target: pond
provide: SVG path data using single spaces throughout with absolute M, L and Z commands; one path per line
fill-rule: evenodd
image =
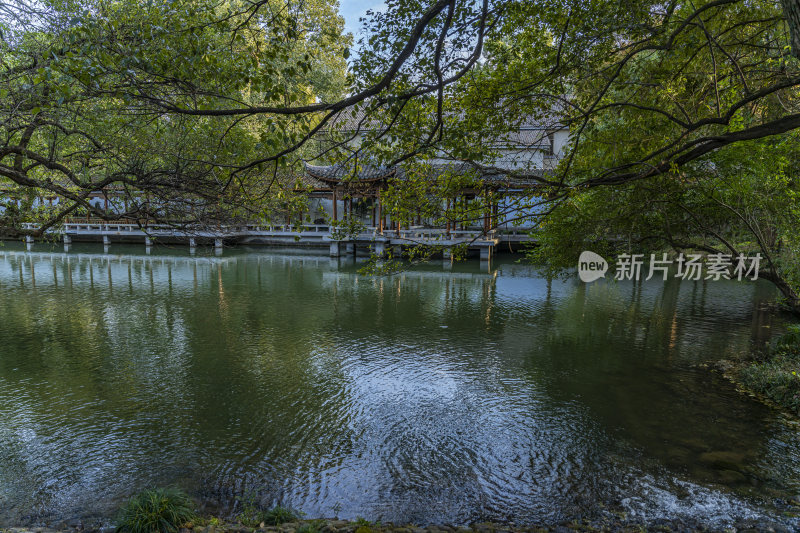
M 614 506 L 637 518 L 687 517 L 718 525 L 744 518 L 780 515 L 773 502 L 800 494 L 800 432 L 782 416 L 742 394 L 703 363 L 738 358 L 763 347 L 785 325 L 765 304 L 777 296 L 768 283 L 714 281 L 582 282 L 545 279 L 512 256 L 487 265 L 472 261 L 449 266 L 438 262 L 389 277 L 361 276 L 352 259 L 333 260 L 309 251 L 226 250 L 222 256 L 159 246 L 148 256 L 141 247 L 74 246 L 68 253 L 39 244 L 30 252 L 8 242 L 0 250 L 0 524 L 40 523 L 75 517 L 113 516 L 119 505 L 136 491 L 153 486 L 181 486 L 215 513 L 235 513 L 243 498 L 269 506 L 280 502 L 314 516 L 364 517 L 398 522 L 466 524 L 477 521 L 552 522 Z

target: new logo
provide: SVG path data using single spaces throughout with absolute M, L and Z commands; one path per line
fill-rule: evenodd
M 579 255 L 578 272 L 579 278 L 584 282 L 588 283 L 604 277 L 608 269 L 608 262 L 600 255 L 590 251 L 584 251 Z

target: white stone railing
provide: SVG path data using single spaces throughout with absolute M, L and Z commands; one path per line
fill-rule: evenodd
M 98 236 L 187 237 L 225 238 L 248 237 L 304 237 L 312 240 L 332 240 L 332 226 L 324 224 L 296 225 L 288 224 L 252 224 L 221 226 L 214 228 L 203 228 L 195 227 L 179 228 L 166 224 L 150 224 L 141 227 L 135 222 L 105 222 L 97 220 L 81 221 L 71 220 L 57 229 L 50 229 L 47 233 L 69 236 Z M 401 239 L 406 241 L 435 244 L 439 242 L 447 243 L 492 241 L 507 236 L 521 237 L 528 232 L 524 229 L 490 231 L 486 234 L 479 230 L 473 229 L 458 230 L 454 229 L 413 227 L 399 230 L 387 229 L 380 235 L 378 227 L 368 226 L 354 239 L 367 241 Z M 34 223 L 24 223 L 23 228 L 29 230 L 38 229 L 39 225 Z

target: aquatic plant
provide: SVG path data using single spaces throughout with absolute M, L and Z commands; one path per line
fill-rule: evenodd
M 174 533 L 182 526 L 196 518 L 193 501 L 186 494 L 179 490 L 158 488 L 145 490 L 131 498 L 121 510 L 117 524 L 117 531 L 121 533 Z

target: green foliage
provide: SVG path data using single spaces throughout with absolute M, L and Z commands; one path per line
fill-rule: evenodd
M 336 2 L 325 0 L 251 3 L 240 0 L 159 0 L 148 2 L 42 0 L 34 22 L 16 25 L 0 46 L 0 117 L 3 148 L 16 147 L 0 154 L 0 190 L 22 202 L 20 212 L 5 215 L 0 223 L 17 228 L 23 222 L 56 220 L 71 205 L 84 214 L 104 215 L 103 210 L 88 206 L 86 200 L 91 191 L 109 187 L 125 195 L 130 217 L 204 222 L 270 219 L 275 213 L 294 212 L 300 204 L 290 192 L 296 184 L 293 174 L 303 151 L 298 145 L 293 158 L 280 156 L 287 146 L 298 144 L 319 121 L 319 115 L 304 114 L 294 117 L 267 115 L 207 117 L 169 111 L 206 112 L 238 105 L 298 106 L 342 97 L 346 89 L 346 62 L 340 53 L 352 40 L 344 31 Z M 32 208 L 32 200 L 42 194 L 59 198 L 60 206 Z
M 186 523 L 196 518 L 193 501 L 184 493 L 175 489 L 152 489 L 143 491 L 135 496 L 121 509 L 117 524 L 117 530 L 121 533 L 173 533 Z
M 249 527 L 258 527 L 262 520 L 262 515 L 265 511 L 256 503 L 256 495 L 253 493 L 248 493 L 241 497 L 237 497 L 237 500 L 241 503 L 242 507 L 241 511 L 236 518 L 242 524 Z
M 298 521 L 301 517 L 301 513 L 290 508 L 281 506 L 277 506 L 271 509 L 264 509 L 257 503 L 255 494 L 250 493 L 238 499 L 242 505 L 242 510 L 237 516 L 237 520 L 244 525 L 250 527 L 258 527 L 261 523 L 272 526 L 280 525 L 284 523 Z
M 263 522 L 268 525 L 279 525 L 285 523 L 298 521 L 301 517 L 301 513 L 289 508 L 281 506 L 277 506 L 265 512 L 263 516 Z
M 766 360 L 749 365 L 740 371 L 740 379 L 746 388 L 763 395 L 779 405 L 795 413 L 800 415 L 800 325 L 792 325 L 786 334 L 779 338 Z
M 780 353 L 788 353 L 800 356 L 800 324 L 793 324 L 787 328 L 787 332 L 778 339 L 776 343 L 776 351 Z
M 380 521 L 370 521 L 365 518 L 361 516 L 357 516 L 353 523 L 357 526 L 370 527 L 375 527 L 380 526 Z
M 800 214 L 797 201 L 800 190 L 798 156 L 800 150 L 800 136 L 795 132 L 724 148 L 704 158 L 701 162 L 667 174 L 610 187 L 576 188 L 560 202 L 534 234 L 539 244 L 527 254 L 532 261 L 551 271 L 574 267 L 581 250 L 592 250 L 611 260 L 616 253 L 701 252 L 753 256 L 758 252 L 762 257 L 760 277 L 767 277 L 777 285 L 789 302 L 800 290 Z
M 296 533 L 321 533 L 321 530 L 324 524 L 324 520 L 313 520 L 302 524 L 296 529 Z
M 375 530 L 375 528 L 379 528 L 381 524 L 380 521 L 370 521 L 363 517 L 359 516 L 353 521 L 353 525 L 355 525 L 355 533 L 373 533 Z
M 353 238 L 365 231 L 365 226 L 362 221 L 354 217 L 349 217 L 332 221 L 334 220 L 329 221 L 331 232 L 331 238 L 335 240 L 344 240 Z

